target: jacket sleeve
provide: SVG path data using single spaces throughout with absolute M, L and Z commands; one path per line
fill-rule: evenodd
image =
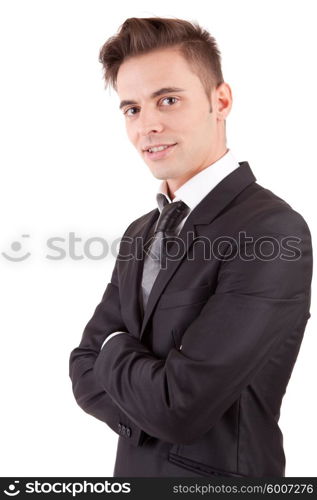
M 286 341 L 296 330 L 303 331 L 309 314 L 312 265 L 311 242 L 309 230 L 303 218 L 294 211 L 288 210 L 255 221 L 246 231 L 249 241 L 237 246 L 237 256 L 221 261 L 217 287 L 193 322 L 186 329 L 182 338 L 182 350 L 171 349 L 166 359 L 159 359 L 136 338 L 129 335 L 119 335 L 110 339 L 96 360 L 94 371 L 103 388 L 108 392 L 119 407 L 129 415 L 132 421 L 150 435 L 172 443 L 189 444 L 210 430 L 275 352 L 280 344 Z M 267 258 L 272 251 L 272 245 L 280 251 L 272 258 Z M 292 235 L 292 242 L 284 240 Z M 264 258 L 258 255 L 260 246 L 262 254 Z M 255 259 L 249 258 L 253 251 Z
M 80 344 L 71 352 L 69 362 L 69 375 L 71 379 L 73 393 L 77 403 L 85 412 L 104 422 L 114 431 L 118 434 L 126 438 L 136 446 L 141 444 L 146 435 L 139 426 L 129 419 L 125 412 L 120 409 L 100 383 L 93 370 L 94 365 L 100 351 L 101 346 L 106 337 L 115 331 L 120 330 L 127 331 L 121 316 L 117 272 L 117 261 L 112 274 L 111 281 L 107 286 L 100 303 L 96 308 L 92 317 L 85 327 Z

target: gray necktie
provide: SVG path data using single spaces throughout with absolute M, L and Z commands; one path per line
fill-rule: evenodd
M 161 268 L 166 267 L 167 249 L 167 245 L 171 243 L 176 235 L 176 230 L 182 220 L 189 213 L 190 209 L 183 201 L 168 203 L 166 199 L 166 203 L 157 221 L 152 238 L 145 246 L 145 248 L 147 255 L 144 262 L 142 281 L 142 289 L 143 307 L 145 311 L 150 292 L 157 276 Z

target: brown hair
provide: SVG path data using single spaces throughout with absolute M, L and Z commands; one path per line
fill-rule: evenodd
M 126 58 L 146 53 L 162 48 L 177 47 L 202 82 L 208 97 L 212 88 L 217 86 L 224 81 L 221 68 L 221 56 L 215 40 L 208 32 L 196 23 L 180 19 L 153 17 L 155 18 L 128 18 L 120 27 L 116 35 L 109 38 L 101 48 L 99 56 L 99 60 L 103 65 L 106 88 L 110 83 L 116 91 L 117 74 L 121 65 Z

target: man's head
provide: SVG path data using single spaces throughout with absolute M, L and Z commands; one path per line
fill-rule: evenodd
M 232 100 L 230 87 L 224 82 L 221 69 L 220 54 L 213 37 L 199 26 L 184 20 L 159 18 L 132 18 L 125 21 L 116 35 L 112 37 L 105 43 L 100 52 L 100 60 L 104 66 L 106 86 L 110 83 L 117 92 L 121 101 L 120 107 L 125 117 L 128 136 L 156 177 L 160 179 L 166 179 L 172 192 L 194 175 L 221 157 L 226 152 L 225 119 L 230 110 Z M 148 148 L 162 145 L 171 145 L 166 150 L 147 152 Z

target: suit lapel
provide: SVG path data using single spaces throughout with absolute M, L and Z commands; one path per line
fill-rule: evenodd
M 210 224 L 225 207 L 245 188 L 250 184 L 256 181 L 248 162 L 241 162 L 239 167 L 221 181 L 215 188 L 211 190 L 195 208 L 188 217 L 178 237 L 182 242 L 182 257 L 176 260 L 169 260 L 166 269 L 161 269 L 157 277 L 150 293 L 142 324 L 140 335 L 141 340 L 148 322 L 158 300 L 170 280 L 190 248 L 197 234 L 195 226 L 202 224 Z M 136 279 L 137 272 L 141 270 L 140 261 L 136 270 L 129 276 L 134 287 L 133 295 L 139 296 L 140 274 L 137 281 Z
M 138 338 L 140 332 L 143 314 L 140 305 L 139 297 L 141 284 L 141 279 L 144 259 L 143 250 L 143 244 L 147 239 L 152 226 L 159 215 L 159 210 L 155 209 L 141 219 L 134 229 L 127 234 L 127 242 L 121 243 L 121 254 L 127 256 L 131 256 L 124 264 L 124 270 L 121 274 L 121 285 L 120 287 L 121 293 L 122 315 L 129 332 Z

